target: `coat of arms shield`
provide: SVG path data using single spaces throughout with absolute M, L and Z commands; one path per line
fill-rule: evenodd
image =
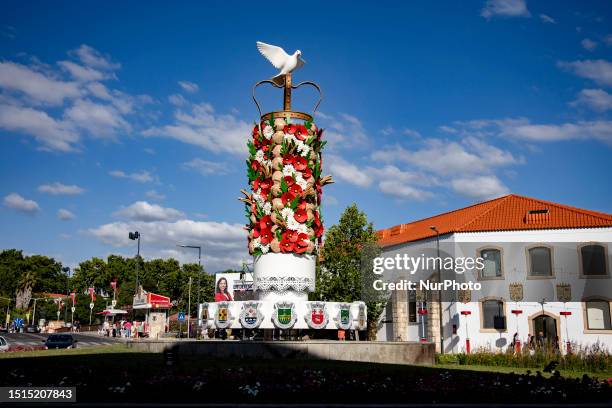
M 350 304 L 339 304 L 338 307 L 338 313 L 336 317 L 336 324 L 339 329 L 347 330 L 350 329 L 352 320 L 351 315 L 350 308 Z
M 359 303 L 358 309 L 357 328 L 359 330 L 365 330 L 367 327 L 367 322 L 366 305 L 363 303 Z
M 242 326 L 247 329 L 254 329 L 258 327 L 261 323 L 263 319 L 263 315 L 259 309 L 259 302 L 248 301 L 243 304 L 241 313 L 239 319 Z
M 326 308 L 325 302 L 311 302 L 307 305 L 308 311 L 305 317 L 306 322 L 309 327 L 313 329 L 322 329 L 326 327 L 328 322 L 328 314 Z
M 215 326 L 220 329 L 228 328 L 231 324 L 231 316 L 229 308 L 229 302 L 217 302 L 217 311 L 215 315 Z
M 293 302 L 286 301 L 277 302 L 274 306 L 275 310 L 272 317 L 272 321 L 277 328 L 286 330 L 292 328 L 296 322 L 297 318 L 295 310 L 295 306 Z

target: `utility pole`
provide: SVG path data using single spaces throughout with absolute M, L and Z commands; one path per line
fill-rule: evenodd
M 190 315 L 191 295 L 191 291 L 192 281 L 192 277 L 189 277 L 189 282 L 188 297 L 188 301 L 187 320 L 187 337 L 189 340 L 190 336 Z
M 444 355 L 444 345 L 443 322 L 442 296 L 442 292 L 440 286 L 438 286 L 438 296 L 439 318 L 440 353 Z M 429 228 L 436 233 L 436 239 L 437 257 L 436 261 L 437 269 L 437 275 L 438 285 L 443 284 L 442 283 L 441 276 L 441 261 L 440 254 L 439 235 L 439 231 L 436 226 L 432 226 Z
M 201 262 L 201 257 L 202 247 L 197 245 L 185 245 L 177 244 L 177 247 L 185 248 L 198 249 L 198 266 L 197 289 L 197 293 L 196 297 L 197 305 L 197 310 L 199 311 L 200 300 L 201 284 L 202 267 Z M 196 332 L 199 333 L 199 330 L 202 324 L 201 316 L 198 315 L 197 326 Z

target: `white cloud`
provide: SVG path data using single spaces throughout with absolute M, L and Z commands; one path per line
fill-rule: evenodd
M 421 201 L 431 197 L 433 194 L 428 191 L 420 190 L 414 187 L 405 184 L 396 180 L 384 180 L 379 183 L 379 188 L 381 192 L 387 195 L 393 196 L 404 199 L 409 199 Z
M 191 93 L 195 93 L 199 90 L 199 86 L 196 84 L 192 82 L 186 81 L 179 81 L 178 83 L 181 88 L 187 92 Z
M 229 173 L 228 165 L 224 163 L 214 162 L 209 161 L 198 158 L 194 158 L 194 159 L 188 162 L 183 163 L 182 168 L 194 170 L 205 176 L 212 174 L 221 175 Z
M 579 94 L 577 99 L 569 105 L 576 106 L 585 106 L 593 110 L 600 112 L 604 112 L 608 110 L 612 110 L 612 95 L 601 89 L 583 89 Z
M 420 133 L 418 131 L 411 129 L 407 128 L 402 131 L 402 133 L 405 135 L 415 138 L 420 138 L 422 137 Z
M 452 127 L 445 125 L 441 125 L 443 126 L 439 126 L 438 129 L 443 132 L 451 134 L 457 133 L 457 130 Z
M 390 162 L 405 162 L 425 171 L 440 175 L 469 174 L 476 174 L 489 171 L 493 168 L 517 164 L 521 162 L 509 152 L 487 144 L 476 138 L 468 137 L 461 143 L 436 139 L 426 139 L 424 148 L 414 150 L 407 150 L 400 146 L 390 146 L 373 153 L 372 158 L 377 161 Z
M 104 137 L 114 137 L 119 130 L 129 131 L 130 125 L 123 118 L 117 109 L 110 105 L 105 105 L 92 102 L 93 101 L 79 99 L 69 108 L 64 113 L 65 119 L 75 126 L 88 132 L 93 136 Z
M 77 149 L 74 145 L 79 141 L 79 135 L 71 127 L 70 125 L 62 121 L 58 121 L 51 117 L 45 112 L 25 107 L 6 105 L 0 105 L 0 128 L 11 131 L 32 135 L 37 141 L 43 145 L 43 149 L 67 152 L 76 151 Z
M 480 15 L 485 18 L 489 19 L 495 16 L 508 17 L 530 17 L 530 13 L 527 8 L 526 1 L 524 0 L 487 0 L 482 9 Z
M 39 103 L 51 105 L 61 105 L 65 99 L 75 98 L 80 96 L 82 92 L 79 88 L 76 83 L 63 81 L 49 77 L 26 66 L 8 61 L 6 62 L 0 62 L 0 88 L 21 94 L 26 96 L 34 103 Z
M 123 217 L 135 221 L 142 221 L 146 222 L 159 221 L 175 221 L 184 218 L 184 213 L 173 208 L 163 207 L 156 204 L 151 204 L 145 201 L 138 201 L 112 214 L 117 217 Z
M 495 198 L 509 193 L 508 188 L 495 176 L 478 176 L 476 177 L 470 177 L 458 178 L 451 180 L 451 186 L 453 190 L 459 194 L 472 198 L 482 200 Z
M 317 116 L 322 120 L 317 124 L 321 128 L 325 128 L 324 139 L 328 141 L 327 148 L 334 151 L 341 149 L 363 148 L 369 146 L 369 138 L 360 120 L 355 116 L 345 113 L 341 113 L 336 116 L 331 116 L 317 111 Z M 395 131 L 391 128 L 387 128 L 382 131 Z
M 76 185 L 66 185 L 59 182 L 55 182 L 50 184 L 44 184 L 39 186 L 38 189 L 39 192 L 47 193 L 53 195 L 76 195 L 81 194 L 86 190 Z
M 75 216 L 71 211 L 61 208 L 63 209 L 59 209 L 57 213 L 58 219 L 65 221 L 71 220 L 75 218 Z
M 175 112 L 175 122 L 170 125 L 150 128 L 144 131 L 143 135 L 149 137 L 153 136 L 170 137 L 186 143 L 198 146 L 216 153 L 229 153 L 242 156 L 247 154 L 246 141 L 251 134 L 253 126 L 228 114 L 217 114 L 211 104 L 203 103 L 191 106 L 191 112 L 187 113 L 180 109 Z
M 69 52 L 69 54 L 74 56 L 80 60 L 84 65 L 95 68 L 106 70 L 116 70 L 120 68 L 121 64 L 113 62 L 109 56 L 104 55 L 90 46 L 83 44 L 77 49 Z
M 87 82 L 103 80 L 103 79 L 108 78 L 106 74 L 102 72 L 89 67 L 82 66 L 71 61 L 61 61 L 57 63 L 75 79 L 74 80 Z
M 612 34 L 609 34 L 604 37 L 603 42 L 608 46 L 612 46 Z
M 230 267 L 239 267 L 243 259 L 250 259 L 246 247 L 246 234 L 242 224 L 232 224 L 223 222 L 201 221 L 195 221 L 186 219 L 173 222 L 158 221 L 152 222 L 117 222 L 106 224 L 85 231 L 107 245 L 133 249 L 134 242 L 128 239 L 128 231 L 139 231 L 148 249 L 141 253 L 149 259 L 157 257 L 167 258 L 173 257 L 184 262 L 194 262 L 193 253 L 188 253 L 174 249 L 177 243 L 196 243 L 203 246 L 203 264 L 207 271 L 221 270 Z
M 180 94 L 173 94 L 168 97 L 168 100 L 172 105 L 177 106 L 183 106 L 187 104 L 187 100 Z
M 153 189 L 154 190 L 150 190 L 145 193 L 145 196 L 153 200 L 155 200 L 160 201 L 165 199 L 166 197 L 164 194 L 160 193 Z
M 386 127 L 380 130 L 380 133 L 385 136 L 388 136 L 394 133 L 395 133 L 395 129 L 393 127 L 389 126 Z
M 333 178 L 343 180 L 351 184 L 361 187 L 367 187 L 372 183 L 372 179 L 363 168 L 361 169 L 355 165 L 346 161 L 339 156 L 331 155 L 327 155 L 326 160 L 326 164 L 332 174 Z
M 540 14 L 539 16 L 541 20 L 543 23 L 552 24 L 556 24 L 556 20 L 553 18 L 545 14 Z
M 581 41 L 581 46 L 585 49 L 589 51 L 594 51 L 597 47 L 598 43 L 588 38 L 586 38 Z
M 612 86 L 612 65 L 609 61 L 598 59 L 600 60 L 590 60 L 574 61 L 570 62 L 560 61 L 557 63 L 558 67 L 571 71 L 577 76 L 589 79 L 601 84 Z
M 569 140 L 587 140 L 591 139 L 600 141 L 608 144 L 612 144 L 612 121 L 581 121 L 573 123 L 553 124 L 534 124 L 525 118 L 504 118 L 506 119 L 482 120 L 474 120 L 466 122 L 456 122 L 455 124 L 464 127 L 463 131 L 468 133 L 473 130 L 479 131 L 483 134 L 489 136 L 497 136 L 503 138 L 511 138 L 536 142 L 549 142 Z
M 135 172 L 127 174 L 123 171 L 119 170 L 109 171 L 109 175 L 116 178 L 125 178 L 141 183 L 151 182 L 155 180 L 154 179 L 151 174 L 147 171 Z
M 17 211 L 29 214 L 34 214 L 40 210 L 38 203 L 32 200 L 29 200 L 16 193 L 11 193 L 4 197 L 4 205 L 9 208 L 13 209 Z

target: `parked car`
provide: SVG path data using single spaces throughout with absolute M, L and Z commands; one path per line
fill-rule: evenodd
M 0 333 L 8 333 L 8 328 L 9 327 L 5 326 L 0 325 Z
M 68 334 L 52 334 L 45 340 L 42 341 L 48 349 L 61 348 L 76 348 L 76 344 L 79 340 L 74 339 L 72 335 Z
M 10 347 L 8 342 L 4 337 L 0 336 L 0 352 L 5 352 L 9 350 L 9 346 Z
M 40 333 L 40 331 L 41 331 L 39 327 L 34 325 L 30 325 L 26 327 L 25 330 L 26 333 Z

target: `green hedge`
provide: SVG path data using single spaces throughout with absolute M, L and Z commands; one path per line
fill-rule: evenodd
M 558 369 L 578 370 L 596 372 L 609 370 L 612 365 L 612 354 L 598 343 L 588 347 L 582 347 L 570 354 L 563 355 L 550 351 L 541 351 L 531 354 L 527 351 L 519 353 L 505 352 L 496 353 L 483 349 L 478 350 L 470 354 L 438 354 L 435 361 L 439 364 L 447 364 L 470 365 L 514 367 L 523 368 L 542 368 L 553 361 L 559 362 Z

